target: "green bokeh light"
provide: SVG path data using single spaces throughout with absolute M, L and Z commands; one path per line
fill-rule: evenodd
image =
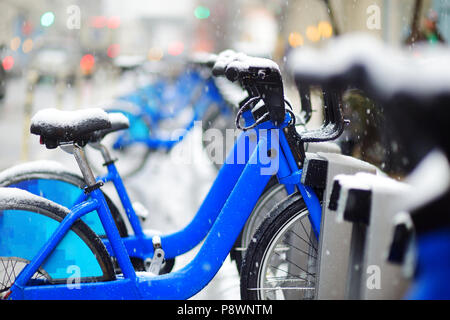
M 49 11 L 49 12 L 44 13 L 41 17 L 41 25 L 45 27 L 49 27 L 50 26 L 54 23 L 55 17 L 54 13 Z
M 198 19 L 206 19 L 210 16 L 210 12 L 209 8 L 208 8 L 204 6 L 199 6 L 195 8 L 194 13 L 195 17 Z

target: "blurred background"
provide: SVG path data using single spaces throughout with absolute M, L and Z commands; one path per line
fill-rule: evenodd
M 29 143 L 20 128 L 23 115 L 42 107 L 57 107 L 69 109 L 82 105 L 98 104 L 132 88 L 136 80 L 121 81 L 125 78 L 117 67 L 140 59 L 150 64 L 150 72 L 176 73 L 186 58 L 194 52 L 202 51 L 217 53 L 227 48 L 273 59 L 283 67 L 290 50 L 304 46 L 321 46 L 331 38 L 345 33 L 356 32 L 369 33 L 394 46 L 414 46 L 416 42 L 445 43 L 450 37 L 450 0 L 353 0 L 223 0 L 130 0 L 125 3 L 111 0 L 90 1 L 86 0 L 0 0 L 0 104 L 1 132 L 13 133 L 20 140 L 8 139 L 8 155 L 4 155 L 0 161 L 1 170 L 16 161 L 30 159 Z M 399 146 L 386 145 L 379 133 L 382 129 L 382 114 L 366 112 L 372 103 L 354 92 L 347 99 L 347 117 L 353 119 L 351 127 L 343 138 L 344 151 L 379 165 L 384 170 L 400 175 L 408 160 L 395 158 Z M 286 78 L 287 93 L 296 104 L 296 91 Z M 318 112 L 314 123 L 320 123 L 320 112 Z
M 117 96 L 131 91 L 144 80 L 135 73 L 126 71 L 128 66 L 145 63 L 147 76 L 177 74 L 189 56 L 196 52 L 218 53 L 229 48 L 249 54 L 273 59 L 279 64 L 285 76 L 286 94 L 298 110 L 300 102 L 297 91 L 284 67 L 290 51 L 307 46 L 322 46 L 335 37 L 346 33 L 361 32 L 370 34 L 393 46 L 414 49 L 415 44 L 446 45 L 450 35 L 450 0 L 192 0 L 131 0 L 125 1 L 103 0 L 0 0 L 0 171 L 21 162 L 39 159 L 57 159 L 73 165 L 74 161 L 60 151 L 46 150 L 39 145 L 36 137 L 29 134 L 29 119 L 38 109 L 54 107 L 69 111 L 84 106 L 101 105 Z M 156 158 L 138 180 L 128 180 L 127 184 L 135 197 L 150 207 L 157 218 L 150 219 L 155 228 L 174 230 L 188 222 L 214 178 L 216 172 L 210 168 L 178 165 Z M 401 177 L 409 166 L 409 160 L 402 157 L 401 146 L 389 140 L 389 128 L 384 127 L 383 112 L 360 92 L 350 91 L 345 98 L 345 116 L 352 121 L 340 141 L 343 152 L 374 164 L 392 176 Z M 199 298 L 239 298 L 238 281 L 235 269 L 225 264 L 225 269 Z M 320 106 L 313 106 L 316 110 L 311 125 L 321 125 Z M 142 176 L 151 175 L 151 183 L 142 188 Z M 173 201 L 167 202 L 166 194 L 171 194 Z

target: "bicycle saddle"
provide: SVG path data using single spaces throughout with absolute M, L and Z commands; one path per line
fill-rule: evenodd
M 39 135 L 42 143 L 49 149 L 53 149 L 64 143 L 76 143 L 83 146 L 92 139 L 94 133 L 99 130 L 111 129 L 111 122 L 107 113 L 103 109 L 95 108 L 73 111 L 63 111 L 52 108 L 42 110 L 36 113 L 31 120 L 31 126 L 30 131 L 32 134 Z
M 111 127 L 107 129 L 98 130 L 92 133 L 91 138 L 89 142 L 98 142 L 102 140 L 108 134 L 122 130 L 128 129 L 130 125 L 128 119 L 124 114 L 117 112 L 113 113 L 108 113 L 108 117 L 111 124 Z

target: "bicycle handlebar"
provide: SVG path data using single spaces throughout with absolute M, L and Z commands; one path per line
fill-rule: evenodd
M 271 121 L 277 126 L 285 120 L 285 109 L 283 84 L 281 74 L 277 64 L 269 59 L 257 58 L 248 56 L 242 53 L 238 53 L 228 50 L 218 55 L 216 63 L 213 68 L 213 75 L 218 76 L 224 76 L 232 82 L 239 81 L 240 85 L 248 92 L 250 97 L 260 97 L 264 102 Z
M 237 54 L 235 51 L 231 50 L 225 50 L 218 55 L 214 65 L 212 69 L 212 74 L 217 77 L 226 75 L 225 74 L 225 70 L 229 62 L 233 61 L 233 60 Z

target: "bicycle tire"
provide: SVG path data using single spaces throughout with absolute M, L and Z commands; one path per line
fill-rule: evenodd
M 230 254 L 232 260 L 234 260 L 239 273 L 240 273 L 243 259 L 247 248 L 256 232 L 263 221 L 267 218 L 274 207 L 288 197 L 287 192 L 283 185 L 279 184 L 277 179 L 274 175 L 270 180 L 254 208 L 250 216 L 235 243 Z
M 304 226 L 302 220 L 308 217 L 308 211 L 305 203 L 298 193 L 296 193 L 288 198 L 277 206 L 271 213 L 269 217 L 262 223 L 249 246 L 242 263 L 241 274 L 241 298 L 244 300 L 259 300 L 273 298 L 285 297 L 292 298 L 295 294 L 295 299 L 313 299 L 315 292 L 315 272 L 313 272 L 317 266 L 317 255 L 309 253 L 309 250 L 301 249 L 289 243 L 283 243 L 284 240 L 283 236 L 289 232 L 296 222 L 301 221 L 302 227 L 308 237 L 308 241 L 301 237 L 306 244 L 315 252 L 317 252 L 317 240 L 312 232 L 306 233 L 310 226 Z M 297 251 L 297 257 L 300 253 L 307 263 L 307 267 L 299 267 L 300 262 L 289 260 L 287 256 L 292 248 L 295 248 L 291 252 Z M 277 263 L 286 261 L 289 265 L 296 269 L 299 274 L 295 274 L 289 269 L 285 270 L 286 266 L 281 263 L 278 265 L 268 265 L 272 258 L 269 254 L 271 249 L 275 253 L 273 257 L 278 256 L 275 260 Z M 289 286 L 283 288 L 284 283 L 291 284 L 299 282 L 307 282 L 310 286 L 300 288 Z M 278 247 L 280 254 L 276 252 L 276 247 L 281 242 L 286 247 Z M 269 279 L 264 277 L 268 274 L 276 274 Z M 309 260 L 315 260 L 311 265 L 311 270 Z M 282 255 L 286 255 L 286 259 L 282 260 Z M 306 256 L 311 254 L 311 258 Z M 274 286 L 270 285 L 275 282 Z M 271 267 L 272 271 L 268 271 Z

